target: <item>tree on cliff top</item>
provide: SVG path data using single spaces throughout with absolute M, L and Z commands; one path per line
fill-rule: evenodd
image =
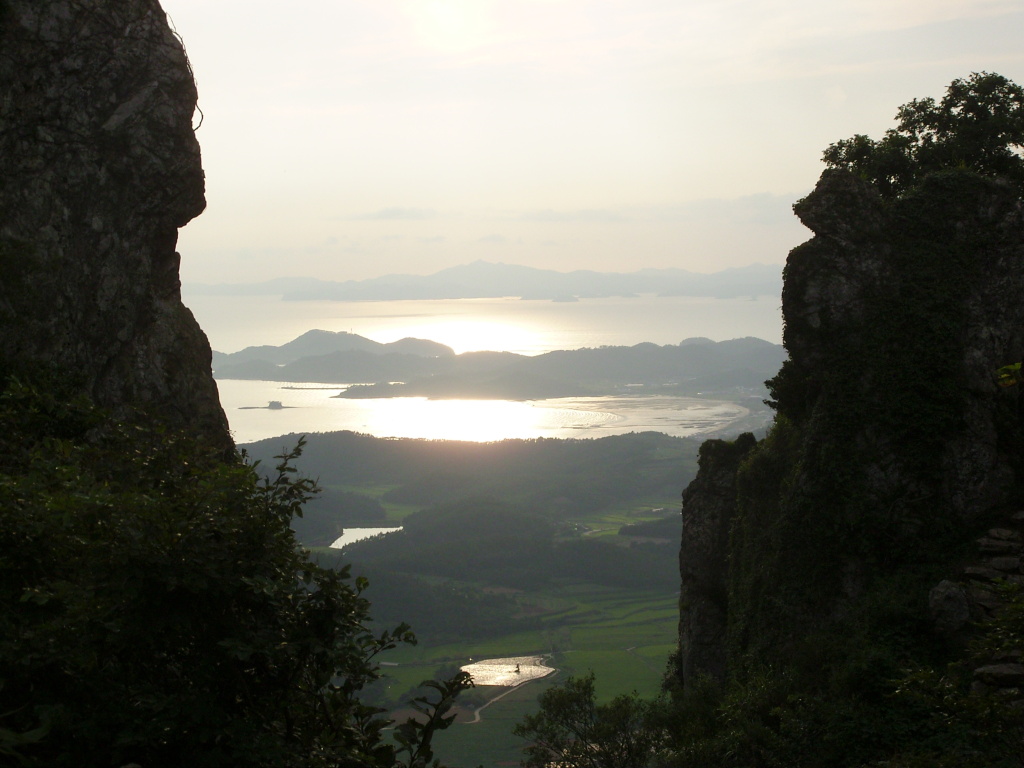
M 1021 766 L 1020 714 L 1009 691 L 977 689 L 977 662 L 946 674 L 947 664 L 961 660 L 963 636 L 972 631 L 989 634 L 992 625 L 944 631 L 929 608 L 929 592 L 941 578 L 959 578 L 978 549 L 974 537 L 1007 510 L 1019 509 L 1022 492 L 1021 390 L 997 390 L 991 378 L 998 366 L 1020 359 L 1024 314 L 1020 214 L 1024 185 L 1024 89 L 996 74 L 978 73 L 951 83 L 944 98 L 915 100 L 898 109 L 896 126 L 877 141 L 861 135 L 833 145 L 823 154 L 829 168 L 795 211 L 816 236 L 789 252 L 782 303 L 789 360 L 769 386 L 779 408 L 772 430 L 734 471 L 735 513 L 728 516 L 729 546 L 721 558 L 726 564 L 726 616 L 700 616 L 707 631 L 725 632 L 726 678 L 712 686 L 701 681 L 702 668 L 682 677 L 679 756 L 674 765 L 921 768 Z M 964 575 L 964 589 L 982 596 L 984 582 Z M 908 695 L 894 695 L 906 670 L 922 670 L 902 687 Z M 684 666 L 690 647 L 681 644 L 681 670 Z
M 830 145 L 822 158 L 829 167 L 850 169 L 877 185 L 884 196 L 899 197 L 928 173 L 951 168 L 963 168 L 988 176 L 1000 176 L 1010 181 L 1024 194 L 1024 88 L 998 74 L 982 72 L 952 82 L 939 103 L 933 98 L 915 99 L 899 108 L 896 116 L 898 124 L 877 141 L 860 134 Z

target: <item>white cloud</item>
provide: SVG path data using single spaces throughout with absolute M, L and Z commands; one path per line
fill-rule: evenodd
M 356 215 L 349 218 L 355 220 L 374 221 L 416 221 L 436 218 L 437 212 L 430 209 L 406 208 L 393 207 L 380 209 L 371 213 Z
M 628 217 L 624 213 L 611 210 L 592 209 L 574 210 L 556 210 L 547 209 L 522 213 L 517 217 L 523 221 L 553 223 L 557 222 L 566 223 L 582 222 L 595 223 L 609 223 L 625 221 Z

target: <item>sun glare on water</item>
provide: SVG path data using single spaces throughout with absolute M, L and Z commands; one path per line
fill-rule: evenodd
M 512 438 L 529 438 L 534 436 L 546 414 L 529 403 L 496 400 L 446 400 L 430 401 L 430 408 L 423 408 L 423 398 L 398 398 L 390 401 L 387 408 L 374 408 L 374 430 L 376 434 L 391 436 L 412 436 L 430 439 L 442 439 L 481 442 L 489 442 Z M 382 401 L 363 401 L 371 408 Z
M 242 444 L 277 436 L 347 430 L 387 438 L 444 439 L 483 442 L 512 439 L 600 437 L 631 432 L 657 431 L 681 437 L 719 432 L 750 413 L 742 404 L 681 397 L 633 396 L 580 397 L 533 401 L 485 400 L 430 400 L 420 397 L 356 399 L 334 397 L 349 384 L 305 383 L 219 379 L 218 390 L 236 442 Z M 268 401 L 282 404 L 277 407 L 267 407 Z

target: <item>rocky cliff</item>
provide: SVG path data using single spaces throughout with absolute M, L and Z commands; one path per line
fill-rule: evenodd
M 177 231 L 205 208 L 203 169 L 192 123 L 197 96 L 187 57 L 157 0 L 0 0 L 0 283 L 0 353 L 8 362 L 45 364 L 76 381 L 98 403 L 119 413 L 138 407 L 175 425 L 200 430 L 218 445 L 231 445 L 211 372 L 209 343 L 179 296 Z
M 679 634 L 682 653 L 679 672 L 683 679 L 692 679 L 701 673 L 723 680 L 726 673 L 726 638 L 728 619 L 728 586 L 729 528 L 737 513 L 736 476 L 742 461 L 756 445 L 753 435 L 747 432 L 734 441 L 708 440 L 701 445 L 699 456 L 699 474 L 683 493 L 683 527 L 680 554 L 681 592 Z
M 1020 387 L 1000 388 L 995 371 L 1024 357 L 1024 212 L 1017 190 L 1006 182 L 960 169 L 931 174 L 906 195 L 886 200 L 870 182 L 845 169 L 830 169 L 794 211 L 815 236 L 788 255 L 783 296 L 785 345 L 791 357 L 771 384 L 778 414 L 770 434 L 756 447 L 719 445 L 702 449 L 700 474 L 683 496 L 681 677 L 685 683 L 703 673 L 724 679 L 729 660 L 754 657 L 769 663 L 788 663 L 807 651 L 808 638 L 830 626 L 838 631 L 850 617 L 899 583 L 907 602 L 900 607 L 908 621 L 927 621 L 928 586 L 957 571 L 958 559 L 970 559 L 970 541 L 1020 504 L 1024 453 Z M 710 652 L 708 638 L 722 638 Z

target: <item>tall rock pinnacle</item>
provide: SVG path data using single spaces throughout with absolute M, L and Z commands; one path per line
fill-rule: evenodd
M 48 364 L 67 374 L 101 405 L 117 413 L 138 408 L 177 426 L 198 430 L 219 445 L 231 445 L 210 367 L 210 345 L 189 311 L 181 304 L 176 231 L 205 209 L 204 176 L 192 123 L 197 95 L 188 59 L 157 0 L 0 0 L 0 357 L 8 362 Z

